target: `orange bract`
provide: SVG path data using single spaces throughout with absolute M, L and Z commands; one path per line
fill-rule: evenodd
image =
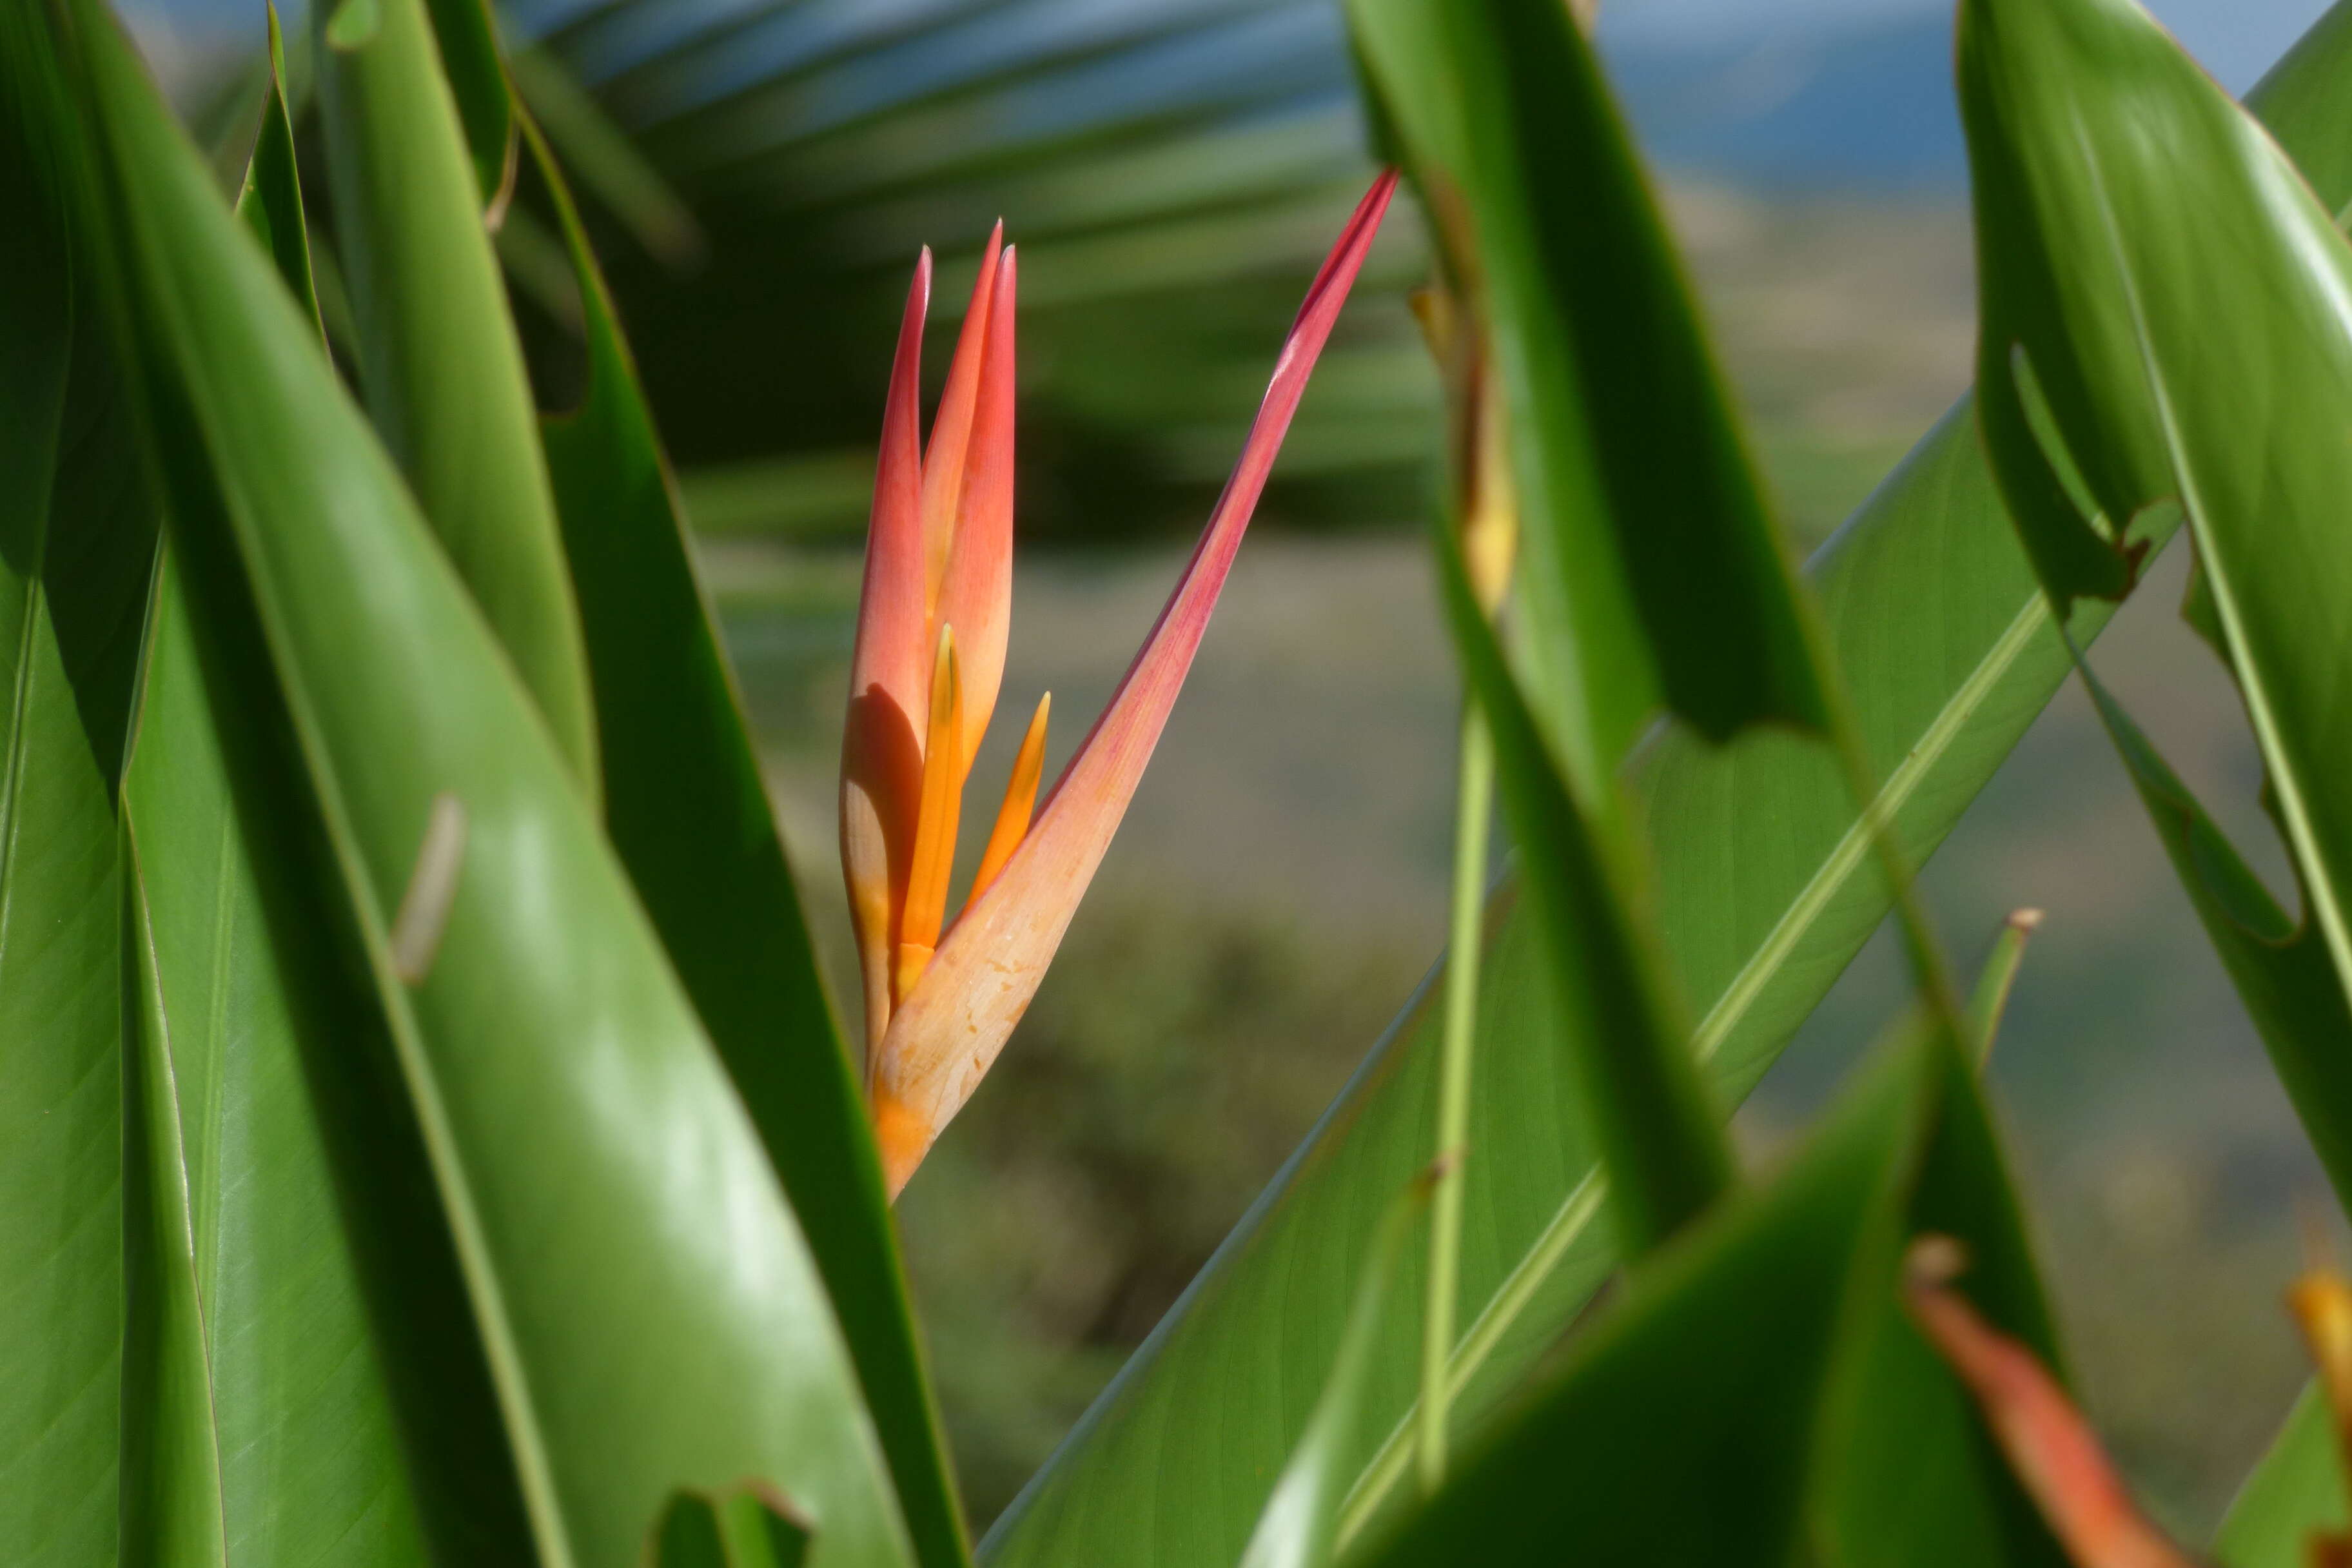
M 931 263 L 924 252 L 908 298 L 886 408 L 845 733 L 841 805 L 842 852 L 866 999 L 866 1083 L 890 1190 L 895 1194 L 992 1063 L 1030 1000 L 1129 801 L 1183 680 L 1289 422 L 1393 192 L 1395 175 L 1384 173 L 1362 200 L 1316 278 L 1277 358 L 1273 378 L 1230 481 L 1185 572 L 1118 690 L 1031 823 L 1031 808 L 1042 773 L 1047 704 L 1033 719 L 965 909 L 950 924 L 945 918 L 962 785 L 991 718 L 1002 679 L 1010 620 L 1016 255 L 991 235 L 927 449 L 919 439 L 917 379 Z

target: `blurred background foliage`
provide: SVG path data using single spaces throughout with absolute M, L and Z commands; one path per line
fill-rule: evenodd
M 832 870 L 834 767 L 874 435 L 897 305 L 918 245 L 941 259 L 933 321 L 954 320 L 989 223 L 1002 215 L 1023 254 L 1021 536 L 1007 708 L 1056 692 L 1056 767 L 1115 683 L 1231 460 L 1302 283 L 1368 173 L 1340 23 L 1330 0 L 515 0 L 503 13 L 522 89 L 593 195 L 590 216 L 685 489 L 790 840 L 845 999 L 849 941 Z M 990 1519 L 1164 1310 L 1415 985 L 1441 939 L 1455 693 L 1418 538 L 1435 392 L 1402 297 L 1423 272 L 1413 222 L 1391 223 L 1307 399 L 1199 666 L 1111 860 L 1014 1045 L 899 1210 L 972 1519 Z M 2317 1168 L 2084 700 L 2070 688 L 1971 811 L 1925 879 L 1934 910 L 1963 958 L 2018 904 L 2046 908 L 1995 1062 L 2074 1358 L 2095 1415 L 2170 1524 L 2201 1537 L 2298 1384 L 2302 1361 L 2275 1299 L 2298 1261 L 2298 1208 L 2326 1209 Z M 1932 0 L 1609 0 L 1602 34 L 1797 543 L 1821 541 L 1968 383 L 1974 289 L 1947 8 Z M 2101 668 L 2241 844 L 2271 846 L 2255 757 L 2221 670 L 2168 625 L 2175 559 L 2101 642 Z M 260 0 L 124 0 L 160 72 L 236 168 L 252 100 Z M 1805 1118 L 1903 991 L 1893 953 L 1870 950 L 1740 1117 L 1742 1135 L 1767 1153 Z M 499 236 L 545 401 L 567 403 L 578 373 L 569 279 L 528 185 Z M 2242 89 L 2322 8 L 2319 0 L 2175 0 L 2154 7 L 2231 88 Z M 985 792 L 1009 765 L 1013 737 L 994 735 L 979 765 Z

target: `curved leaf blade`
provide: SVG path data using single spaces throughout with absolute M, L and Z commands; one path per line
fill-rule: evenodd
M 442 72 L 449 85 L 475 176 L 480 206 L 489 228 L 498 228 L 510 197 L 518 166 L 518 121 L 499 52 L 496 19 L 488 0 L 426 0 Z
M 2352 410 L 2352 248 L 2287 158 L 2144 13 L 2124 0 L 2074 0 L 2021 8 L 1977 0 L 1963 9 L 1960 84 L 1976 183 L 1985 308 L 1981 360 L 2045 388 L 2053 433 L 1985 426 L 1996 473 L 2029 546 L 2054 555 L 2051 538 L 2094 538 L 2104 524 L 2044 494 L 2052 468 L 2076 469 L 2103 520 L 2128 521 L 2166 500 L 2181 502 L 2199 546 L 2199 601 L 2191 608 L 2232 666 L 2268 769 L 2308 910 L 2298 931 L 2095 680 L 2093 694 L 2210 934 L 2240 990 L 2339 1191 L 2352 1191 L 2352 1079 L 2343 1065 L 2352 1037 L 2352 814 L 2339 784 L 2352 750 L 2352 708 L 2341 697 L 2340 651 L 2352 633 L 2352 556 L 2339 525 L 2341 497 L 2352 476 L 2339 428 Z M 2045 586 L 2059 605 L 2091 584 L 2044 570 Z
M 1774 534 L 1673 251 L 1582 28 L 1553 0 L 1357 0 L 1349 16 L 1388 126 L 1404 145 L 1454 281 L 1486 324 L 1508 398 L 1522 547 L 1517 590 L 1526 618 L 1528 677 L 1577 793 L 1591 801 L 1661 700 L 1716 741 L 1768 720 L 1823 731 L 1829 719 L 1786 559 Z
M 111 23 L 85 10 L 91 91 L 104 133 L 125 274 L 157 353 L 151 405 L 159 437 L 205 459 L 219 480 L 222 515 L 176 511 L 174 541 L 191 566 L 247 584 L 333 858 L 457 1243 L 543 1559 L 603 1568 L 630 1565 L 673 1489 L 763 1476 L 795 1497 L 815 1523 L 818 1563 L 901 1565 L 908 1553 L 886 1470 L 814 1267 L 746 1118 L 567 769 L 494 639 L 278 282 L 226 213 Z M 454 796 L 463 825 L 435 942 L 396 968 L 388 935 L 437 803 Z
M 139 615 L 152 551 L 153 516 L 125 455 L 129 417 L 99 308 L 99 273 L 89 243 L 90 190 L 70 65 L 43 9 L 19 5 L 0 17 L 0 1535 L 22 1562 L 67 1568 L 110 1559 L 117 1550 L 122 1300 L 120 888 L 114 787 L 127 730 Z
M 366 38 L 338 47 L 326 6 L 320 6 L 319 95 L 343 268 L 358 329 L 360 372 L 370 414 L 463 580 L 494 628 L 584 788 L 594 790 L 599 774 L 589 673 L 521 353 L 483 216 L 451 86 L 445 79 L 425 0 L 373 0 L 380 18 Z M 444 0 L 462 10 L 471 0 Z
M 507 1503 L 488 1531 L 444 1506 L 444 1545 L 462 1552 L 528 1551 L 476 1345 L 411 1369 L 409 1404 L 467 1406 L 404 1447 L 383 1352 L 362 1291 L 359 1249 L 388 1230 L 400 1186 L 384 1147 L 346 1147 L 339 1173 L 328 1145 L 352 1130 L 352 1064 L 368 1032 L 313 911 L 290 912 L 288 867 L 302 858 L 286 832 L 255 842 L 249 826 L 301 819 L 232 800 L 230 751 L 241 750 L 249 787 L 257 771 L 260 703 L 215 700 L 226 656 L 215 654 L 209 683 L 189 626 L 183 578 L 167 558 L 158 568 L 150 608 L 136 730 L 122 786 L 125 947 L 129 1302 L 123 1520 L 126 1555 L 137 1561 L 309 1564 L 329 1552 L 352 1563 L 407 1564 L 428 1557 L 419 1493 L 440 1484 L 449 1501 L 487 1491 Z M 296 302 L 317 323 L 273 11 L 271 84 L 238 212 L 263 241 Z M 400 1279 L 378 1314 L 392 1337 L 419 1338 L 457 1296 L 445 1237 L 377 1264 Z M 448 1482 L 457 1466 L 487 1479 L 488 1488 Z
M 798 1216 L 848 1341 L 923 1562 L 942 1568 L 969 1557 L 863 1098 L 814 957 L 802 907 L 742 719 L 740 701 L 692 568 L 673 481 L 614 310 L 570 197 L 534 124 L 523 132 L 558 212 L 583 304 L 588 390 L 576 412 L 544 419 L 542 428 L 589 652 L 603 747 L 606 831 L 747 1109 Z
M 274 4 L 268 7 L 268 75 L 256 142 L 236 208 L 269 252 L 279 274 L 309 316 L 320 318 L 289 113 L 286 99 L 286 69 L 280 22 Z
M 158 1449 L 165 1463 L 200 1463 L 234 1562 L 309 1563 L 331 1548 L 354 1563 L 521 1558 L 530 1551 L 511 1459 L 415 1131 L 385 1113 L 398 1093 L 379 1068 L 383 1027 L 327 934 L 335 921 L 304 884 L 314 852 L 293 829 L 312 808 L 275 782 L 284 743 L 227 672 L 254 659 L 220 647 L 200 654 L 183 577 L 168 556 L 158 574 L 135 742 L 123 789 L 133 1047 L 150 1086 L 149 1139 L 134 1154 L 155 1170 L 151 1230 L 167 1230 L 193 1279 L 193 1299 L 155 1328 L 146 1359 L 178 1356 L 186 1365 L 151 1370 L 157 1380 L 204 1378 L 215 1444 Z M 198 1483 L 159 1476 L 166 1489 Z
M 1503 1567 L 1574 1560 L 1688 1565 L 1789 1561 L 1804 1521 L 1807 1483 L 1848 1318 L 1871 1293 L 1893 1294 L 1898 1216 L 1939 1084 L 1930 1053 L 1912 1045 L 1880 1060 L 1791 1167 L 1768 1186 L 1727 1200 L 1660 1253 L 1618 1306 L 1582 1340 L 1565 1366 L 1468 1455 L 1435 1496 L 1361 1556 L 1377 1568 L 1475 1562 Z
M 2271 1060 L 2342 1204 L 2352 1204 L 2352 1010 L 2324 940 L 2312 923 L 2297 921 L 2284 910 L 2136 724 L 2084 665 L 2085 685 L 2197 913 L 2270 1055 Z
M 1662 983 L 1660 957 L 1635 915 L 1625 861 L 1577 801 L 1474 593 L 1454 535 L 1442 527 L 1435 541 L 1444 602 L 1460 658 L 1495 741 L 1499 786 L 1517 848 L 1520 879 L 1549 960 L 1545 968 L 1557 992 L 1554 1016 L 1562 1020 L 1611 1194 L 1620 1256 L 1637 1260 L 1719 1199 L 1734 1183 L 1733 1163 L 1717 1109 L 1707 1100 Z
M 1351 1451 L 1360 1436 L 1361 1405 L 1382 1318 L 1395 1308 L 1397 1262 L 1428 1201 L 1436 1173 L 1433 1170 L 1393 1201 L 1374 1238 L 1374 1247 L 1321 1394 L 1298 1445 L 1274 1488 L 1241 1561 L 1241 1568 L 1322 1568 L 1337 1559 L 1339 1510 L 1349 1483 Z
M 1892 1292 L 1860 1304 L 1815 1484 L 1816 1539 L 1827 1562 L 1859 1564 L 1898 1563 L 1938 1568 L 2066 1567 L 2068 1560 L 1978 1417 L 1970 1398 Z M 1956 1284 L 1991 1324 L 2031 1348 L 2046 1367 L 2060 1366 L 2054 1327 L 1975 1064 L 1927 1035 L 1937 1110 L 1904 1202 L 1902 1228 L 1912 1234 L 1935 1234 L 1960 1244 L 1969 1267 Z M 1986 979 L 1994 984 L 2012 950 L 1998 945 Z
M 1427 1157 L 1438 1051 L 1433 975 L 1177 1303 L 982 1542 L 983 1561 L 1026 1565 L 1110 1554 L 1145 1567 L 1233 1558 L 1316 1396 L 1309 1369 L 1328 1364 L 1377 1210 L 1367 1194 L 1396 1192 Z M 1932 852 L 2065 679 L 2072 661 L 1990 481 L 1966 404 L 1947 416 L 1807 567 L 1883 811 L 1913 865 Z M 1889 899 L 1839 767 L 1823 748 L 1767 730 L 1718 748 L 1670 730 L 1648 741 L 1632 763 L 1667 949 L 1683 993 L 1702 1009 L 1693 1044 L 1710 1089 L 1726 1105 L 1743 1099 L 1886 913 Z M 1559 1046 L 1539 949 L 1508 886 L 1492 901 L 1479 998 L 1478 1071 L 1466 1185 L 1462 1282 L 1465 1329 L 1454 1363 L 1460 1418 L 1472 1425 L 1517 1388 L 1614 1264 L 1598 1220 L 1603 1192 Z M 2352 144 L 2352 6 L 2338 5 L 2252 99 L 2290 153 L 2328 179 L 2352 180 L 2336 149 Z M 1359 1530 L 1403 1489 L 1415 1390 L 1411 1375 L 1375 1376 L 1367 1407 L 1396 1417 L 1349 1501 L 1348 1524 Z M 2087 642 L 2111 611 L 2096 601 L 2078 605 L 2070 630 Z M 1380 1352 L 1383 1363 L 1411 1367 L 1416 1352 L 1405 1334 Z M 1933 591 L 1937 615 L 1917 615 L 1915 595 Z

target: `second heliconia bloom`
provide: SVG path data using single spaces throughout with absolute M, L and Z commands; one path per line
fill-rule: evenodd
M 1032 998 L 1131 798 L 1193 658 L 1282 439 L 1394 189 L 1386 173 L 1361 200 L 1315 279 L 1277 356 L 1272 379 L 1234 469 L 1184 573 L 1111 701 L 1041 806 L 1037 805 L 1049 703 L 1036 706 L 961 914 L 947 916 L 963 785 L 998 698 L 1009 637 L 1013 529 L 1015 251 L 991 235 L 927 443 L 919 426 L 920 343 L 932 270 L 928 250 L 919 258 L 903 317 L 885 411 L 845 721 L 840 803 L 842 854 L 866 1003 L 866 1085 L 890 1192 L 895 1195 L 992 1062 Z

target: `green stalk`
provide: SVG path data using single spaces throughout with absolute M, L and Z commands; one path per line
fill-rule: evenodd
M 2043 917 L 2039 909 L 2022 909 L 2013 911 L 2005 921 L 1968 1005 L 1966 1021 L 1976 1064 L 1980 1069 L 1990 1055 L 2030 937 Z
M 1434 1493 L 1445 1467 L 1451 1353 L 1454 1340 L 1465 1155 L 1467 1133 L 1495 766 L 1492 740 L 1474 694 L 1465 689 L 1459 752 L 1456 827 L 1437 1102 L 1436 1146 L 1416 1450 L 1423 1491 Z

